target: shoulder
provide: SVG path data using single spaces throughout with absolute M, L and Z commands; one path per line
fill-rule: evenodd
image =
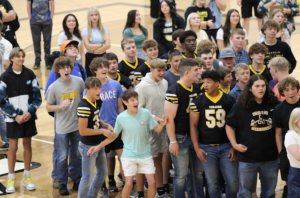
M 104 26 L 103 27 L 105 34 L 109 34 L 109 30 Z
M 78 107 L 77 109 L 86 110 L 90 110 L 90 108 L 89 104 L 85 98 L 84 98 L 79 102 Z M 82 108 L 83 107 L 85 108 Z
M 25 66 L 23 68 L 25 73 L 27 74 L 32 78 L 36 78 L 36 76 L 34 72 L 30 69 Z
M 131 28 L 126 28 L 123 33 L 124 34 L 132 34 L 132 32 Z
M 286 141 L 291 140 L 296 138 L 300 138 L 298 137 L 297 136 L 297 135 L 300 136 L 297 134 L 298 133 L 293 130 L 289 130 L 286 134 L 285 136 L 285 140 L 288 140 Z

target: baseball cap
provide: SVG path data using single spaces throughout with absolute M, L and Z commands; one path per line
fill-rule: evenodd
M 79 42 L 75 40 L 68 40 L 64 42 L 61 47 L 61 51 L 63 51 L 68 45 L 73 44 L 77 46 L 79 45 Z
M 234 57 L 235 58 L 236 57 L 234 52 L 232 48 L 230 47 L 226 47 L 228 48 L 225 48 L 221 51 L 220 56 L 220 58 L 230 58 Z

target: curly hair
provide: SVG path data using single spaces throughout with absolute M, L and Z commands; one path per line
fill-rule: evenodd
M 255 97 L 250 89 L 251 89 L 255 81 L 262 80 L 264 81 L 266 86 L 266 90 L 264 95 L 263 98 L 263 102 L 264 102 L 271 105 L 276 105 L 278 102 L 277 98 L 274 95 L 274 93 L 266 80 L 262 75 L 252 75 L 237 100 L 241 102 L 243 108 L 245 109 L 249 109 L 253 108 L 256 104 Z
M 64 66 L 69 66 L 71 68 L 71 72 L 74 68 L 74 64 L 73 66 L 71 59 L 65 56 L 61 56 L 57 58 L 56 58 L 53 64 L 53 71 L 59 79 L 60 77 L 59 70 L 62 68 L 66 67 Z
M 95 73 L 100 66 L 100 68 L 104 67 L 109 68 L 109 62 L 106 58 L 102 57 L 96 57 L 98 58 L 94 58 L 91 62 L 89 66 L 91 72 L 95 77 L 96 75 L 96 73 Z
M 256 54 L 262 53 L 263 54 L 266 56 L 268 52 L 268 48 L 264 45 L 260 43 L 256 43 L 254 44 L 249 48 L 248 55 L 249 62 L 252 64 L 252 60 L 251 55 Z
M 281 80 L 278 85 L 278 90 L 281 96 L 284 96 L 283 92 L 287 86 L 291 85 L 291 86 L 296 88 L 297 89 L 297 93 L 298 92 L 300 88 L 299 82 L 300 81 L 296 80 L 296 78 L 290 76 L 288 77 L 287 77 Z

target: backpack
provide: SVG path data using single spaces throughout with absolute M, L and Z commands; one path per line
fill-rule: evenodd
M 20 27 L 20 23 L 19 22 L 17 12 L 16 14 L 16 18 L 12 21 L 11 22 L 12 29 L 15 33 Z

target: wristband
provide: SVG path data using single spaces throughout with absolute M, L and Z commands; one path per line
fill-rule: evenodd
M 174 142 L 170 142 L 170 144 L 177 143 L 177 141 L 172 141 Z

